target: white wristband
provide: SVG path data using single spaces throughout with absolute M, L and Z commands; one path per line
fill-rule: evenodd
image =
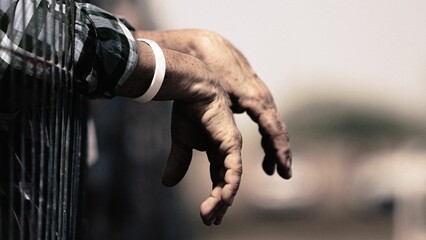
M 134 100 L 139 102 L 144 103 L 151 101 L 153 99 L 160 89 L 162 85 L 165 76 L 166 70 L 166 63 L 165 58 L 163 52 L 157 43 L 151 40 L 139 38 L 140 39 L 135 39 L 141 42 L 145 42 L 147 44 L 152 48 L 155 58 L 155 62 L 156 64 L 153 78 L 151 83 L 147 91 L 141 96 L 134 99 Z

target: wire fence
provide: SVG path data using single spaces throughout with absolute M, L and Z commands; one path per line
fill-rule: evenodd
M 7 1 L 15 8 L 1 16 L 2 28 L 7 21 L 11 21 L 9 26 L 17 26 L 6 30 L 6 37 L 11 41 L 2 41 L 0 51 L 0 64 L 13 63 L 21 63 L 22 69 L 8 68 L 0 79 L 0 240 L 25 239 L 80 239 L 81 229 L 80 225 L 81 217 L 86 150 L 86 100 L 73 89 L 73 48 L 75 12 L 74 0 L 1 0 L 3 5 Z M 29 14 L 42 11 L 41 15 Z M 14 46 L 19 41 L 19 49 Z M 18 49 L 32 50 L 27 52 Z M 15 29 L 25 29 L 20 31 Z

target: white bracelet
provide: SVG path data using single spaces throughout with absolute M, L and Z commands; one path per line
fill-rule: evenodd
M 153 78 L 151 83 L 147 91 L 141 96 L 134 99 L 134 100 L 139 102 L 144 103 L 148 102 L 153 99 L 160 89 L 162 85 L 165 76 L 166 70 L 166 61 L 163 52 L 157 43 L 151 40 L 139 38 L 140 39 L 135 39 L 141 42 L 145 42 L 147 44 L 152 48 L 155 58 L 155 62 L 156 64 Z

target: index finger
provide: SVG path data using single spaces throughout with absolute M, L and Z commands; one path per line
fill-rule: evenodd
M 203 203 L 200 210 L 204 222 L 208 225 L 212 223 L 220 224 L 228 206 L 231 206 L 239 188 L 242 172 L 242 162 L 241 153 L 242 139 L 241 134 L 234 121 L 232 113 L 228 106 L 218 104 L 205 113 L 202 120 L 206 130 L 209 134 L 211 142 L 207 149 L 207 153 L 211 166 L 211 177 L 213 184 L 213 189 L 211 194 Z M 214 108 L 219 107 L 219 109 Z
M 223 132 L 223 138 L 219 137 L 220 135 L 215 135 L 216 140 L 213 140 L 218 143 L 210 145 L 207 151 L 208 158 L 210 162 L 210 174 L 214 189 L 217 185 L 222 185 L 221 198 L 226 206 L 231 206 L 234 198 L 238 190 L 241 181 L 242 171 L 241 143 L 242 141 L 241 134 L 233 123 L 229 129 L 228 127 L 227 131 Z

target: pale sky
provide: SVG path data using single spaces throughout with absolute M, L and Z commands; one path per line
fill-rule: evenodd
M 311 100 L 313 95 L 320 95 L 338 99 L 375 105 L 394 109 L 402 114 L 420 118 L 426 116 L 426 0 L 279 0 L 251 1 L 245 0 L 150 0 L 150 6 L 153 12 L 162 14 L 153 14 L 160 28 L 164 29 L 177 28 L 201 28 L 218 32 L 233 42 L 247 57 L 257 72 L 271 89 L 280 108 L 284 110 L 297 107 L 299 103 Z

